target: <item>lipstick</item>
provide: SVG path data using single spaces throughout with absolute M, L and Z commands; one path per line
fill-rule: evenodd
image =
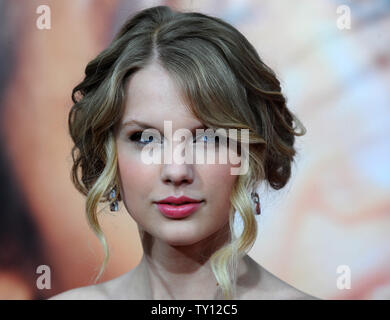
M 156 202 L 157 207 L 162 214 L 170 218 L 183 218 L 188 216 L 195 212 L 202 204 L 204 200 L 199 200 L 190 198 L 185 196 L 182 196 L 178 198 L 171 196 Z

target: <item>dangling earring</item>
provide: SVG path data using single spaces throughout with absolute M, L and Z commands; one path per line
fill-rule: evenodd
M 118 202 L 115 198 L 116 196 L 116 191 L 114 186 L 110 192 L 110 200 L 111 200 L 115 199 L 115 200 L 110 203 L 110 210 L 116 212 L 114 211 L 118 211 Z
M 252 199 L 256 205 L 256 214 L 259 215 L 261 214 L 260 205 L 259 196 L 257 192 L 252 192 L 251 195 Z

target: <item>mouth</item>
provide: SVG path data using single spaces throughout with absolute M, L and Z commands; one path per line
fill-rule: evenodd
M 160 212 L 165 216 L 171 218 L 183 218 L 188 216 L 198 210 L 205 201 L 203 200 L 192 199 L 187 197 L 173 198 L 175 197 L 169 197 L 159 201 L 155 203 Z
M 176 203 L 170 203 L 162 202 L 158 202 L 156 203 L 163 204 L 164 204 L 177 207 L 183 206 L 188 204 L 199 203 L 204 201 L 199 201 L 201 202 L 186 202 L 178 204 Z
M 205 201 L 203 200 L 190 198 L 185 196 L 178 197 L 176 197 L 171 196 L 164 199 L 158 201 L 155 203 L 174 205 L 172 206 L 177 206 L 194 203 L 199 203 Z

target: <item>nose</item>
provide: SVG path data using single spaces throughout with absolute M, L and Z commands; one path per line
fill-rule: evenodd
M 174 163 L 174 162 L 170 164 L 163 164 L 161 176 L 163 183 L 167 184 L 171 184 L 175 186 L 178 186 L 184 184 L 191 184 L 193 181 L 193 169 L 191 165 L 186 163 L 182 164 Z
M 162 166 L 161 179 L 164 184 L 171 184 L 175 186 L 179 186 L 183 184 L 191 184 L 193 181 L 194 172 L 193 174 L 193 168 L 191 164 L 179 164 L 174 162 L 170 164 L 163 164 Z

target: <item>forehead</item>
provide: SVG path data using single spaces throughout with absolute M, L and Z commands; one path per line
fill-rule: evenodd
M 171 120 L 175 122 L 182 121 L 191 121 L 189 125 L 201 123 L 187 108 L 182 98 L 180 90 L 168 72 L 162 66 L 154 63 L 132 74 L 127 81 L 126 86 L 125 110 L 123 118 L 123 122 L 134 118 L 143 121 L 156 121 Z

